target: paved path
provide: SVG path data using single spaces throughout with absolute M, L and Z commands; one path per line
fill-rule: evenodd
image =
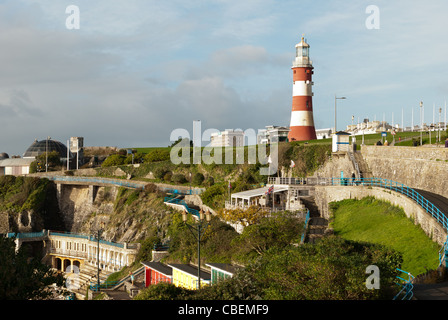
M 415 300 L 448 300 L 448 282 L 441 282 L 443 283 L 431 284 L 415 284 L 413 289 L 414 295 Z
M 414 187 L 414 190 L 421 194 L 421 195 L 438 208 L 446 215 L 448 215 L 448 199 L 445 197 L 435 193 L 420 189 L 415 189 Z

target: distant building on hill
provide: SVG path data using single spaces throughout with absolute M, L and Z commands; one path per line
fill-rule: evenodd
M 272 143 L 288 141 L 288 135 L 290 131 L 290 129 L 286 127 L 282 126 L 278 126 L 270 125 L 271 126 L 266 126 L 266 129 L 259 130 L 257 137 L 257 144 L 268 144 Z
M 220 132 L 216 133 L 212 133 L 211 136 L 210 140 L 211 140 L 210 146 L 213 147 L 240 147 L 244 146 L 244 132 L 239 130 L 226 129 L 225 131 Z

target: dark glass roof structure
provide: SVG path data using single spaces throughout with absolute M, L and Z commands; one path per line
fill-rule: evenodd
M 57 151 L 60 155 L 60 157 L 66 159 L 67 157 L 67 147 L 62 143 L 58 141 L 49 139 L 47 140 L 43 140 L 39 141 L 35 140 L 33 143 L 26 151 L 23 155 L 23 158 L 37 157 L 38 156 L 45 153 L 47 149 L 49 153 L 53 151 Z M 70 151 L 69 156 L 71 159 L 73 156 L 71 152 Z
M 9 155 L 6 153 L 0 153 L 0 160 L 7 159 L 9 158 Z

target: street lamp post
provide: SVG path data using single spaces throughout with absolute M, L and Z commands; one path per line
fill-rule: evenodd
M 420 120 L 421 118 L 420 133 L 421 133 L 420 136 L 420 144 L 422 147 L 422 137 L 423 127 L 422 112 L 423 107 L 423 103 L 421 100 L 420 105 Z
M 46 172 L 48 172 L 48 140 L 52 138 L 48 136 L 47 136 L 46 143 L 46 162 L 45 164 L 46 168 Z
M 441 135 L 440 131 L 441 127 L 441 115 L 442 109 L 440 106 L 439 111 L 439 121 L 438 126 L 439 124 L 438 128 L 439 126 L 438 131 L 438 139 L 440 143 L 441 141 Z
M 189 193 L 191 196 L 192 192 L 191 186 L 192 178 L 192 174 L 193 173 L 189 172 L 189 186 L 190 184 L 189 189 Z
M 193 235 L 197 239 L 198 253 L 198 290 L 201 286 L 200 267 L 201 260 L 200 259 L 200 252 L 201 240 L 207 228 L 210 224 L 211 216 L 210 212 L 205 213 L 205 215 L 202 210 L 199 213 L 199 217 L 197 218 L 197 222 L 194 224 L 188 224 L 187 221 L 188 216 L 188 212 L 185 211 L 182 215 L 183 222 L 188 226 Z M 205 222 L 204 220 L 205 217 Z
M 96 235 L 94 232 L 93 236 L 96 237 L 97 243 L 97 291 L 100 291 L 100 246 L 99 246 L 102 233 L 104 232 L 104 223 L 101 223 L 100 228 L 96 231 Z
M 336 134 L 337 128 L 337 100 L 339 99 L 344 100 L 342 99 L 346 99 L 346 97 L 337 97 L 335 94 L 335 111 L 334 128 L 334 134 Z

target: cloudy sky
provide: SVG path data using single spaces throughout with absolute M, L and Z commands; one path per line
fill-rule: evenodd
M 366 118 L 402 123 L 402 111 L 405 126 L 410 126 L 413 108 L 415 124 L 419 121 L 419 102 L 424 101 L 426 122 L 432 121 L 434 108 L 444 107 L 448 94 L 448 23 L 446 18 L 448 4 L 446 0 L 413 1 L 313 0 L 276 1 L 266 0 L 192 0 L 174 1 L 126 0 L 0 0 L 0 152 L 21 155 L 35 138 L 41 140 L 48 136 L 65 143 L 70 136 L 83 136 L 87 146 L 145 147 L 170 145 L 170 132 L 181 127 L 192 133 L 193 120 L 201 120 L 202 129 L 261 129 L 268 125 L 288 125 L 291 111 L 292 81 L 291 65 L 295 52 L 295 46 L 303 33 L 311 47 L 310 54 L 314 64 L 314 115 L 316 128 L 328 128 L 334 126 L 334 96 L 346 96 L 348 100 L 338 101 L 338 129 L 344 129 L 351 121 Z M 79 7 L 80 29 L 67 29 L 66 21 L 71 15 L 65 11 L 70 4 Z M 379 10 L 378 29 L 366 28 L 371 13 L 366 13 L 367 6 L 374 4 Z

